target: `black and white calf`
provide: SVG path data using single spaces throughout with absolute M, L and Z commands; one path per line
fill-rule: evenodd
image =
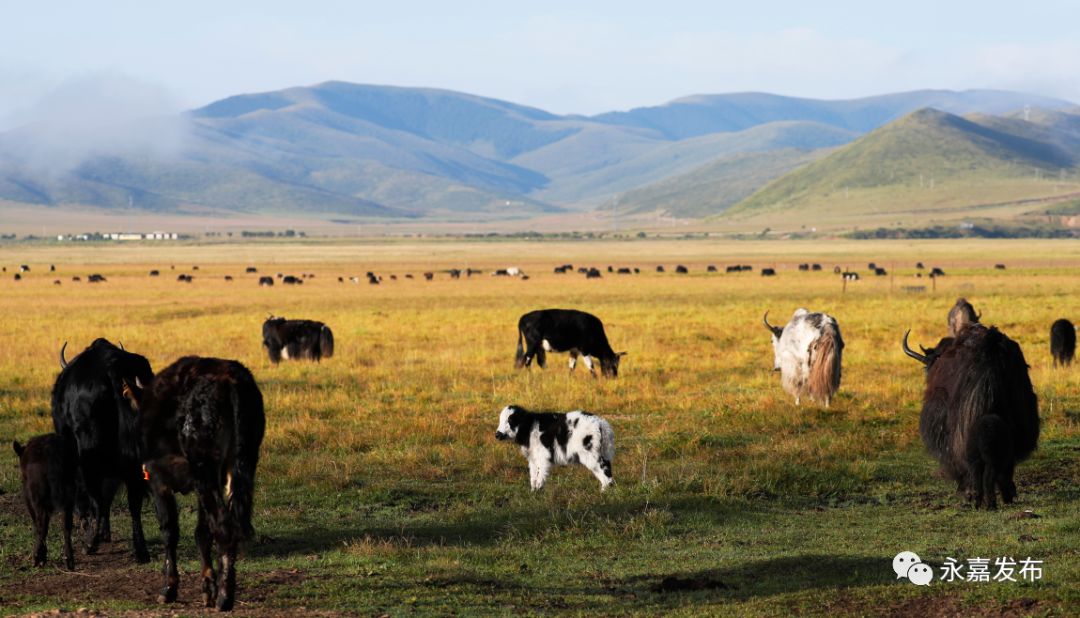
M 591 471 L 600 482 L 602 492 L 613 483 L 612 462 L 615 452 L 614 433 L 610 424 L 602 418 L 582 411 L 575 411 L 567 413 L 534 413 L 510 404 L 501 411 L 498 429 L 495 434 L 497 440 L 512 440 L 519 445 L 529 464 L 531 488 L 535 491 L 542 488 L 552 467 L 579 463 Z

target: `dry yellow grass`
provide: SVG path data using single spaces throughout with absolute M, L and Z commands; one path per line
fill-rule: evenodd
M 734 613 L 776 613 L 792 607 L 814 608 L 840 581 L 806 574 L 799 589 L 786 588 L 780 575 L 754 593 L 754 561 L 827 552 L 826 544 L 869 561 L 891 559 L 894 544 L 1005 552 L 1018 549 L 1016 529 L 1041 525 L 1044 542 L 1019 548 L 1055 560 L 1052 572 L 1076 578 L 1077 545 L 1055 536 L 1075 528 L 1075 494 L 1055 483 L 1077 483 L 1076 447 L 1079 374 L 1050 368 L 1048 326 L 1080 305 L 1080 244 L 1068 241 L 718 242 L 641 241 L 590 243 L 376 240 L 281 244 L 81 246 L 0 246 L 0 316 L 0 438 L 23 437 L 50 430 L 48 399 L 61 342 L 69 341 L 69 356 L 100 335 L 147 356 L 156 370 L 187 353 L 238 359 L 253 370 L 267 401 L 268 429 L 261 469 L 255 526 L 271 539 L 241 567 L 252 572 L 283 566 L 323 574 L 319 598 L 294 590 L 267 603 L 341 609 L 403 607 L 416 598 L 419 613 L 442 613 L 443 602 L 469 609 L 484 595 L 463 574 L 541 588 L 547 576 L 583 577 L 592 559 L 619 548 L 638 562 L 601 567 L 596 591 L 548 591 L 571 609 L 650 613 L 693 608 L 670 598 L 605 598 L 605 576 L 634 591 L 664 574 L 745 565 L 724 577 L 741 582 L 742 592 L 716 591 L 693 599 L 702 606 L 732 604 Z M 961 295 L 1024 347 L 1043 410 L 1043 449 L 1018 471 L 1022 505 L 1045 515 L 1034 524 L 962 509 L 923 452 L 916 430 L 924 372 L 898 349 L 903 331 L 911 327 L 914 341 L 934 344 L 945 332 L 945 314 Z M 596 411 L 612 421 L 617 434 L 616 490 L 596 504 L 594 479 L 580 470 L 557 470 L 543 496 L 528 496 L 525 465 L 517 453 L 492 439 L 499 408 L 510 403 L 543 409 Z M 794 405 L 780 389 L 761 315 L 767 308 L 779 323 L 800 305 L 837 316 L 847 345 L 841 393 L 830 410 Z M 582 366 L 570 376 L 563 355 L 550 355 L 548 370 L 513 370 L 517 318 L 541 307 L 575 307 L 602 317 L 614 348 L 629 351 L 617 380 L 590 379 Z M 336 356 L 326 362 L 269 364 L 260 345 L 260 325 L 268 314 L 323 320 L 335 330 Z M 0 580 L 16 591 L 23 574 L 13 569 L 29 545 L 14 499 L 18 484 L 14 467 L 0 466 L 3 523 Z M 987 594 L 974 588 L 902 589 L 859 562 L 866 573 L 844 588 L 856 614 L 869 599 L 944 594 L 983 604 Z M 551 273 L 553 265 L 638 266 L 641 275 L 607 274 L 600 280 Z M 352 574 L 381 568 L 402 579 L 393 591 L 357 584 Z M 1062 580 L 1051 579 L 1026 593 L 1054 606 L 1068 598 Z M 258 275 L 314 273 L 302 286 L 257 287 Z M 946 269 L 935 290 L 912 267 L 917 260 Z M 842 293 L 833 265 L 858 269 L 865 278 Z M 517 566 L 553 543 L 560 552 L 520 573 Z M 489 276 L 492 268 L 521 266 L 530 280 Z M 422 573 L 439 573 L 455 582 L 450 589 L 425 586 Z M 483 275 L 451 281 L 446 268 L 483 268 Z M 498 593 L 506 609 L 532 607 L 508 591 Z M 754 264 L 751 274 L 723 274 L 727 263 Z M 55 601 L 37 597 L 14 601 L 21 608 L 47 606 Z M 33 268 L 23 281 L 13 282 L 11 269 L 24 262 Z M 889 268 L 891 277 L 868 276 L 869 260 Z M 799 262 L 821 262 L 824 273 L 800 273 Z M 379 287 L 362 280 L 369 269 L 385 276 Z M 890 505 L 914 514 L 906 529 Z M 758 276 L 761 265 L 779 269 L 775 279 Z M 105 275 L 107 283 L 85 284 L 91 271 Z M 191 285 L 175 281 L 181 271 L 195 275 Z M 690 266 L 691 275 L 674 275 L 675 264 Z M 902 291 L 910 285 L 927 286 L 925 294 Z M 124 599 L 90 599 L 108 606 Z M 609 550 L 588 541 L 597 534 Z

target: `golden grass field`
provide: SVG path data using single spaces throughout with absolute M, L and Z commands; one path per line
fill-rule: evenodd
M 268 426 L 259 469 L 254 523 L 258 534 L 239 564 L 238 613 L 295 615 L 299 607 L 332 615 L 563 614 L 672 615 L 1075 614 L 1080 598 L 1080 368 L 1054 370 L 1049 359 L 1049 326 L 1059 316 L 1080 320 L 1080 242 L 1062 241 L 723 242 L 719 241 L 503 242 L 374 239 L 369 241 L 99 246 L 0 245 L 0 417 L 0 437 L 7 443 L 51 430 L 49 399 L 61 343 L 69 341 L 68 358 L 101 335 L 147 357 L 156 371 L 188 353 L 238 359 L 253 371 L 266 399 Z M 936 474 L 917 433 L 924 370 L 900 352 L 900 337 L 911 327 L 913 343 L 934 344 L 945 332 L 945 313 L 959 295 L 968 297 L 984 317 L 1022 344 L 1039 398 L 1043 425 L 1039 451 L 1018 468 L 1019 501 L 996 512 L 973 511 Z M 31 530 L 21 501 L 15 456 L 0 467 L 0 615 L 57 608 L 154 615 L 161 547 L 151 507 L 143 512 L 154 561 L 136 566 L 127 547 L 130 529 L 122 495 L 114 505 L 114 542 L 97 557 L 76 556 L 78 573 L 30 567 Z M 510 402 L 545 411 L 583 409 L 605 416 L 616 429 L 615 488 L 601 496 L 594 478 L 581 468 L 556 468 L 542 493 L 529 493 L 526 464 L 516 449 L 493 439 L 499 410 Z M 842 389 L 831 409 L 796 405 L 781 391 L 762 314 L 781 324 L 800 305 L 837 316 L 846 343 Z M 547 371 L 513 369 L 518 316 L 543 307 L 579 308 L 600 316 L 615 350 L 628 352 L 617 380 L 591 379 L 582 365 L 570 376 L 564 355 L 550 354 Z M 1043 579 L 1034 583 L 940 583 L 920 588 L 895 579 L 890 560 L 900 550 L 913 550 L 937 568 L 947 557 L 1026 556 L 1045 560 Z M 336 355 L 325 362 L 270 365 L 261 347 L 261 322 L 270 314 L 323 320 L 335 331 Z M 182 499 L 180 612 L 199 613 L 192 496 Z M 640 275 L 555 275 L 551 268 L 560 264 L 640 267 Z M 258 275 L 315 273 L 303 286 L 257 287 Z M 936 284 L 914 277 L 917 259 L 947 272 Z M 843 291 L 833 265 L 857 269 L 865 277 Z M 488 276 L 493 267 L 522 267 L 529 280 Z M 485 274 L 451 281 L 446 268 L 482 268 Z M 728 263 L 753 264 L 754 273 L 724 274 Z M 821 262 L 824 273 L 799 273 L 799 262 Z M 49 558 L 58 566 L 59 540 L 54 523 Z M 868 261 L 890 269 L 891 277 L 869 276 Z M 369 269 L 385 276 L 379 287 L 362 280 Z M 11 280 L 19 263 L 33 268 L 21 282 Z M 758 276 L 762 265 L 778 268 L 775 279 Z M 107 283 L 85 284 L 89 273 L 103 273 Z M 338 283 L 337 277 L 361 276 L 362 284 Z M 179 272 L 195 275 L 191 285 L 175 281 Z M 675 264 L 687 264 L 690 275 L 674 275 Z

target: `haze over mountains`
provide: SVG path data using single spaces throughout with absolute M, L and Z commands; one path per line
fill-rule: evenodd
M 709 216 L 741 202 L 734 212 L 749 212 L 783 203 L 797 207 L 842 184 L 848 190 L 879 184 L 887 166 L 890 182 L 899 176 L 909 184 L 919 165 L 885 166 L 897 151 L 911 158 L 941 156 L 977 167 L 979 177 L 1005 177 L 1024 166 L 1035 166 L 1050 174 L 1076 165 L 1080 122 L 1066 101 L 1004 91 L 918 91 L 842 101 L 827 101 L 754 93 L 691 96 L 662 105 L 589 117 L 556 115 L 538 109 L 452 91 L 328 82 L 316 86 L 234 96 L 170 119 L 147 119 L 135 123 L 136 129 L 152 136 L 163 126 L 183 126 L 184 133 L 176 148 L 93 149 L 66 164 L 63 140 L 44 150 L 34 140 L 43 127 L 26 127 L 0 134 L 0 200 L 48 206 L 76 205 L 164 212 L 308 213 L 313 216 L 458 220 L 522 217 L 615 204 L 631 212 L 663 211 L 680 216 Z M 1027 106 L 1036 110 L 1027 122 L 1014 115 Z M 940 175 L 940 183 L 964 171 L 957 169 Z M 955 150 L 939 151 L 940 139 Z

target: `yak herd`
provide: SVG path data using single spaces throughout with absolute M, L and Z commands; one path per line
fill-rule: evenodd
M 35 532 L 34 565 L 46 563 L 46 533 L 52 513 L 63 513 L 64 563 L 73 569 L 72 532 L 78 514 L 86 553 L 94 553 L 101 542 L 111 540 L 110 507 L 119 485 L 126 487 L 136 562 L 150 561 L 141 523 L 142 503 L 147 496 L 153 501 L 164 544 L 164 583 L 157 600 L 173 602 L 178 594 L 177 547 L 179 534 L 176 493 L 197 496 L 196 542 L 202 565 L 202 600 L 207 606 L 229 611 L 235 602 L 237 546 L 252 535 L 252 505 L 259 451 L 265 429 L 263 398 L 251 372 L 237 361 L 187 355 L 155 374 L 146 358 L 99 338 L 71 360 L 60 349 L 60 371 L 52 392 L 53 433 L 13 445 L 19 460 L 25 500 Z M 1005 504 L 1016 498 L 1015 467 L 1035 450 L 1039 434 L 1038 405 L 1021 347 L 996 327 L 983 325 L 972 304 L 960 298 L 947 315 L 947 334 L 933 347 L 912 351 L 905 333 L 901 345 L 903 352 L 925 366 L 926 380 L 919 429 L 924 445 L 956 488 L 978 507 L 996 508 L 998 493 Z M 567 414 L 534 413 L 509 405 L 502 413 L 496 438 L 517 441 L 530 461 L 532 487 L 538 490 L 552 465 L 587 462 L 604 489 L 610 484 L 615 435 L 607 421 L 578 411 Z M 835 317 L 799 308 L 783 327 L 762 319 L 772 337 L 775 370 L 781 373 L 781 385 L 798 405 L 806 398 L 828 408 L 840 386 L 844 342 Z M 599 318 L 578 310 L 548 309 L 526 313 L 519 319 L 515 366 L 546 365 L 547 352 L 568 352 L 571 372 L 580 358 L 595 376 L 595 362 L 605 377 L 616 378 L 623 352 L 614 352 Z M 270 361 L 328 359 L 334 355 L 334 335 L 325 323 L 271 316 L 262 325 L 262 343 Z M 1051 327 L 1051 350 L 1055 365 L 1068 366 L 1075 355 L 1076 334 L 1072 322 L 1062 319 Z M 298 284 L 313 275 L 278 277 Z M 598 268 L 583 269 L 587 277 L 601 276 Z M 639 269 L 610 269 L 609 273 L 637 273 Z M 259 285 L 273 285 L 274 278 L 262 276 Z M 572 265 L 562 265 L 555 273 L 572 272 Z M 750 266 L 736 265 L 727 272 L 749 270 Z M 377 284 L 382 278 L 368 272 L 369 281 Z M 806 265 L 801 270 L 820 270 L 820 264 Z M 537 445 L 529 443 L 538 426 Z M 517 270 L 498 274 L 525 276 Z

